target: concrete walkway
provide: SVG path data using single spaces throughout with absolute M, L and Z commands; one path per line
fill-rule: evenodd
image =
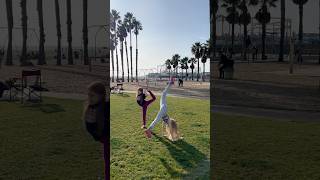
M 235 115 L 246 116 L 264 118 L 275 120 L 286 121 L 308 122 L 320 122 L 320 112 L 297 111 L 282 110 L 270 109 L 257 108 L 232 106 L 214 105 L 212 109 L 213 115 L 213 120 L 214 118 L 214 113 L 221 113 L 229 115 Z

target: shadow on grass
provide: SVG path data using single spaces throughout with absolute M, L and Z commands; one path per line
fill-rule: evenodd
M 182 177 L 188 175 L 189 172 L 191 170 L 197 166 L 199 162 L 206 158 L 206 155 L 201 152 L 195 148 L 195 147 L 183 140 L 180 140 L 176 142 L 172 142 L 167 139 L 154 134 L 155 139 L 156 138 L 162 143 L 166 146 L 169 151 L 170 154 L 174 159 L 184 170 L 188 172 L 188 173 L 184 173 L 178 172 L 171 167 L 173 166 L 170 166 L 170 162 L 168 162 L 164 159 L 160 157 L 160 160 L 163 165 L 167 170 L 167 171 L 173 178 Z
M 31 104 L 26 104 L 21 107 L 26 108 L 27 108 L 31 110 L 40 111 L 46 113 L 52 113 L 65 112 L 65 109 L 61 106 L 57 104 L 50 104 L 34 103 L 29 103 Z

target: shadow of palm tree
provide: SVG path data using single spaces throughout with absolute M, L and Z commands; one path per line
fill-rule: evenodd
M 46 104 L 39 103 L 35 104 L 26 104 L 22 106 L 24 108 L 28 108 L 32 110 L 39 111 L 46 113 L 52 113 L 65 112 L 65 109 L 61 106 L 57 104 Z
M 171 141 L 167 139 L 154 134 L 154 137 L 166 146 L 170 154 L 174 160 L 188 173 L 184 173 L 178 172 L 172 168 L 168 162 L 164 159 L 160 157 L 160 160 L 163 165 L 167 170 L 167 171 L 173 178 L 186 176 L 189 172 L 191 170 L 197 166 L 199 162 L 206 158 L 206 155 L 201 152 L 193 146 L 185 141 L 184 140 L 180 140 L 176 142 L 171 142 Z

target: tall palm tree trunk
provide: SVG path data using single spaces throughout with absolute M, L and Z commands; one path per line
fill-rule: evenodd
M 67 36 L 68 42 L 68 64 L 71 65 L 73 64 L 73 57 L 72 40 L 72 19 L 71 4 L 71 0 L 67 0 L 66 3 L 67 1 L 67 34 L 68 38 Z
M 136 37 L 136 82 L 138 82 L 138 43 L 137 34 Z
M 319 3 L 319 10 L 318 8 L 319 16 L 319 53 L 318 60 L 318 64 L 320 64 L 320 0 Z
M 194 73 L 194 69 L 193 68 L 191 69 L 192 73 L 191 71 L 192 75 L 191 78 L 193 82 L 194 78 L 193 77 Z
M 280 42 L 279 57 L 278 61 L 281 62 L 283 61 L 284 51 L 284 44 L 285 28 L 285 0 L 281 0 L 281 27 Z
M 204 82 L 205 80 L 205 63 L 203 63 L 203 73 L 202 78 Z
M 118 53 L 117 46 L 115 47 L 116 51 L 116 71 L 117 69 L 116 79 L 117 83 L 119 80 L 119 68 L 118 57 Z
M 124 50 L 123 41 L 121 41 L 120 53 L 121 57 L 121 64 L 122 68 L 121 66 L 122 70 L 122 79 L 121 77 L 123 83 L 124 81 L 124 59 L 123 61 L 124 55 Z
M 200 61 L 198 57 L 198 61 L 197 64 L 198 62 L 197 67 L 197 81 L 199 81 L 200 75 Z
M 44 26 L 43 23 L 43 1 L 41 0 L 37 0 L 37 8 L 39 20 L 39 32 L 40 36 L 39 49 L 38 61 L 38 65 L 42 65 L 46 64 L 45 55 L 45 50 L 44 46 L 45 40 Z
M 57 63 L 55 64 L 60 65 L 61 65 L 61 35 L 62 37 L 61 33 L 61 29 L 60 14 L 59 0 L 55 0 L 55 6 L 56 22 L 57 38 Z
M 127 81 L 130 82 L 130 67 L 128 55 L 127 42 L 126 37 L 125 39 L 125 49 L 126 53 L 127 67 Z
M 23 38 L 22 51 L 20 62 L 22 66 L 28 65 L 27 64 L 27 33 L 28 33 L 27 28 L 28 28 L 27 25 L 28 18 L 27 15 L 27 0 L 21 0 L 20 4 L 21 6 L 21 10 L 22 16 L 21 21 L 22 19 L 22 34 Z
M 245 23 L 243 27 L 244 27 L 244 56 L 243 54 L 244 58 L 244 61 L 248 60 L 247 59 L 247 49 L 248 49 L 246 41 L 248 37 L 247 32 L 247 24 Z
M 231 53 L 230 55 L 232 58 L 233 54 L 234 45 L 235 31 L 235 12 L 232 17 L 232 22 L 233 20 L 232 25 L 232 40 L 231 49 Z M 235 5 L 235 1 L 232 5 L 232 10 L 234 13 L 236 8 Z
M 83 33 L 83 37 L 84 51 L 84 65 L 89 65 L 88 48 L 88 24 L 87 20 L 88 16 L 88 0 L 83 0 L 83 31 L 82 29 Z
M 264 23 L 262 23 L 262 60 L 266 59 L 265 58 L 265 46 L 266 32 L 266 24 Z
M 302 48 L 303 32 L 303 5 L 301 2 L 299 5 L 299 57 L 303 56 L 302 55 L 303 48 Z
M 8 31 L 8 41 L 7 50 L 6 61 L 6 65 L 13 65 L 12 54 L 12 38 L 13 22 L 13 15 L 12 0 L 6 0 L 7 17 Z
M 133 82 L 133 67 L 132 52 L 132 34 L 130 29 L 130 48 L 129 46 L 130 50 L 130 54 L 131 68 L 131 82 Z
M 112 82 L 114 82 L 114 50 L 111 50 L 111 58 L 112 62 L 111 60 L 112 66 Z
M 187 82 L 188 78 L 187 80 L 188 76 L 188 74 L 187 70 L 189 69 L 185 69 L 185 79 Z

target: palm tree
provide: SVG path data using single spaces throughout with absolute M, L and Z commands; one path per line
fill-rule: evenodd
M 128 23 L 127 25 L 125 20 L 124 18 L 122 25 L 123 23 L 124 28 L 125 26 L 126 31 L 127 32 L 123 33 L 125 46 L 126 57 L 127 63 L 127 81 L 130 82 L 130 67 L 128 54 L 127 43 L 127 38 L 128 34 L 127 31 L 129 27 Z
M 44 42 L 45 44 L 45 37 L 43 21 L 43 1 L 41 0 L 37 0 L 37 8 L 39 20 L 39 32 L 40 36 L 39 51 L 38 61 L 38 65 L 42 65 L 46 64 L 45 55 Z
M 61 28 L 60 17 L 60 13 L 59 0 L 55 0 L 55 6 L 56 22 L 57 38 L 57 62 L 56 64 L 60 66 L 61 64 L 61 35 L 62 37 L 61 32 Z
M 194 64 L 198 62 L 197 61 L 196 59 L 192 57 L 193 58 L 190 58 L 188 63 L 192 64 L 190 66 L 191 72 L 191 76 L 192 82 L 194 80 L 193 76 L 194 72 L 194 68 L 195 68 Z
M 165 62 L 166 67 L 169 71 L 169 77 L 171 77 L 171 59 L 167 59 Z
M 179 54 L 175 54 L 175 56 L 174 54 L 171 60 L 171 64 L 173 68 L 174 70 L 175 68 L 176 74 L 176 79 L 178 75 L 178 65 L 180 61 L 180 55 Z
M 134 29 L 133 29 L 136 39 L 136 81 L 138 81 L 138 38 L 137 38 L 140 30 L 141 32 L 143 29 L 142 25 L 141 25 L 140 21 L 139 21 L 135 18 L 133 18 L 133 25 Z
M 116 79 L 117 83 L 119 79 L 119 74 L 118 57 L 118 53 L 117 48 L 118 44 L 117 29 L 117 23 L 120 18 L 119 12 L 118 12 L 115 10 L 111 10 L 112 23 L 111 28 L 113 30 L 114 36 L 114 45 L 116 52 L 116 62 L 117 72 Z
M 27 0 L 21 0 L 20 5 L 21 5 L 21 9 L 22 19 L 21 17 L 22 23 L 22 31 L 23 37 L 22 52 L 20 62 L 22 66 L 24 66 L 28 64 L 27 53 L 27 36 L 28 30 L 27 23 L 28 19 L 27 14 Z
M 280 32 L 281 30 L 280 40 L 279 57 L 278 61 L 281 62 L 283 61 L 284 51 L 284 44 L 285 28 L 285 9 L 286 11 L 285 4 L 285 0 L 281 0 L 281 25 Z
M 187 76 L 188 64 L 189 58 L 187 57 L 185 57 L 181 59 L 180 62 L 180 66 L 182 70 L 182 79 L 183 77 L 183 70 L 185 70 L 185 80 L 187 80 Z
M 124 63 L 123 58 L 124 52 L 123 48 L 124 48 L 123 46 L 125 34 L 127 33 L 126 30 L 126 28 L 122 22 L 122 20 L 119 20 L 118 23 L 117 36 L 119 37 L 120 45 L 120 52 L 121 58 L 122 74 L 122 82 L 124 82 Z
M 111 55 L 112 75 L 112 82 L 114 82 L 114 51 L 116 48 L 116 36 L 115 31 L 116 23 L 115 23 L 113 14 L 110 11 L 110 45 Z
M 114 58 L 115 42 L 115 36 L 111 31 L 110 33 L 110 45 L 111 57 L 112 73 L 112 82 L 114 82 Z
M 212 61 L 213 62 L 215 56 L 216 48 L 215 49 L 216 45 L 216 16 L 218 9 L 218 0 L 210 0 L 210 27 L 211 31 L 210 36 L 210 40 L 211 46 L 209 47 L 213 48 L 209 51 L 211 52 L 213 56 Z
M 198 68 L 197 77 L 197 81 L 199 81 L 200 73 L 200 63 L 199 59 L 201 58 L 202 52 L 201 54 L 202 48 L 202 46 L 200 42 L 196 42 L 196 43 L 192 45 L 191 51 L 192 53 L 195 57 L 197 59 L 198 65 L 197 70 Z
M 278 0 L 262 0 L 261 2 L 260 0 L 261 6 L 261 7 L 257 13 L 256 12 L 255 18 L 262 26 L 262 59 L 266 59 L 267 58 L 265 54 L 265 47 L 266 29 L 266 24 L 268 24 L 270 22 L 271 18 L 270 12 L 268 10 L 268 6 L 271 7 L 276 7 L 275 2 Z
M 6 65 L 13 65 L 12 56 L 12 38 L 13 22 L 13 15 L 12 0 L 6 0 L 7 19 L 8 29 L 8 41 L 7 52 L 6 61 Z
M 302 49 L 303 33 L 303 6 L 309 1 L 307 0 L 292 0 L 293 2 L 294 3 L 298 5 L 299 7 L 299 51 L 298 51 L 299 53 L 299 57 L 301 57 L 302 53 Z
M 132 62 L 133 64 L 132 57 L 132 31 L 134 27 L 133 26 L 133 14 L 129 12 L 125 14 L 124 19 L 124 23 L 126 24 L 127 32 L 129 33 L 130 37 L 130 54 L 131 70 L 131 82 L 133 82 L 133 66 Z M 135 80 L 138 81 L 138 79 Z
M 201 61 L 203 64 L 203 71 L 202 76 L 204 82 L 205 80 L 204 78 L 205 74 L 205 62 L 206 64 L 208 57 L 209 59 L 209 52 L 210 54 L 209 47 L 209 42 L 206 43 L 205 42 L 202 46 L 201 53 L 202 54 L 201 57 Z
M 248 5 L 255 5 L 259 2 L 255 0 L 241 0 L 241 1 L 238 7 L 240 9 L 241 13 L 239 17 L 239 24 L 243 25 L 243 32 L 244 38 L 243 36 L 244 52 L 244 56 L 243 54 L 244 60 L 247 60 L 247 45 L 248 47 L 247 42 L 248 37 L 247 34 L 247 27 L 249 23 L 250 25 L 251 20 L 251 16 L 248 10 Z
M 83 50 L 84 54 L 84 65 L 89 65 L 88 48 L 88 24 L 87 20 L 88 16 L 88 0 L 83 0 L 83 30 L 82 28 L 83 36 L 83 42 L 84 52 Z
M 73 64 L 73 57 L 72 40 L 72 19 L 71 4 L 71 0 L 68 0 L 66 1 L 67 5 L 67 32 L 68 48 L 68 64 L 71 65 Z
M 239 14 L 236 7 L 239 5 L 240 0 L 223 0 L 223 2 L 222 7 L 225 8 L 228 14 L 226 18 L 226 21 L 230 24 L 232 25 L 232 30 L 231 35 L 232 33 L 231 44 L 231 57 L 233 53 L 234 42 L 235 32 L 235 23 L 236 25 L 239 21 Z

